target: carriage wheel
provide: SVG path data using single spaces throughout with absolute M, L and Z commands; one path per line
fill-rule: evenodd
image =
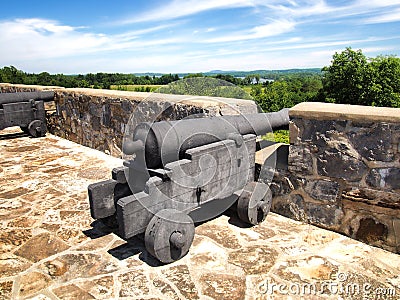
M 272 200 L 272 195 L 270 190 L 266 184 L 257 182 L 249 182 L 244 188 L 238 200 L 237 211 L 239 218 L 243 221 L 249 224 L 256 225 L 264 221 L 270 209 Z
M 145 245 L 148 252 L 160 261 L 164 263 L 171 263 L 185 256 L 188 252 L 193 240 L 195 230 L 193 220 L 185 213 L 172 209 L 164 209 L 157 213 L 151 220 L 146 228 L 145 237 Z
M 46 125 L 43 121 L 39 120 L 34 120 L 28 125 L 28 129 L 29 133 L 32 137 L 42 137 L 46 135 Z

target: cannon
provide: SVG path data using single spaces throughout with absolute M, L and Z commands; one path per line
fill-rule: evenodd
M 118 234 L 125 239 L 144 234 L 145 247 L 149 253 L 163 263 L 171 263 L 186 255 L 194 238 L 195 224 L 209 220 L 229 209 L 236 209 L 239 219 L 251 225 L 256 225 L 264 220 L 270 209 L 272 196 L 267 184 L 254 181 L 255 165 L 256 137 L 277 129 L 287 128 L 289 123 L 288 109 L 284 109 L 279 112 L 183 119 L 175 121 L 144 122 L 137 125 L 124 139 L 123 152 L 126 156 L 123 166 L 113 169 L 111 179 L 88 185 L 88 192 L 91 216 L 95 219 L 116 221 Z
M 44 102 L 54 100 L 54 91 L 38 91 L 36 92 L 0 93 L 0 130 L 9 127 L 16 126 L 20 126 L 21 130 L 33 137 L 40 137 L 45 135 L 47 130 L 46 121 Z

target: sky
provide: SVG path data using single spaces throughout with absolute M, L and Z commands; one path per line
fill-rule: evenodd
M 347 47 L 361 49 L 366 56 L 373 57 L 380 55 L 400 55 L 400 0 L 179 0 L 152 0 L 110 1 L 97 0 L 77 1 L 73 0 L 63 1 L 37 0 L 23 1 L 2 1 L 0 13 L 0 67 L 12 65 L 26 72 L 42 72 L 72 74 L 107 72 L 134 73 L 143 72 L 177 73 L 190 72 L 204 72 L 212 70 L 241 70 L 307 68 L 319 68 L 329 65 L 335 52 L 341 52 Z

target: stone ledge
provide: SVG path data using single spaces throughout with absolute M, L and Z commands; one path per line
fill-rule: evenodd
M 4 83 L 0 83 L 0 91 L 4 90 L 3 89 L 7 92 L 12 89 L 17 89 L 18 91 L 35 90 L 40 90 L 38 91 L 45 90 L 65 90 L 65 88 L 64 87 L 54 86 L 50 86 L 30 85 L 18 84 Z
M 53 90 L 59 93 L 71 93 L 90 96 L 113 98 L 119 98 L 142 102 L 143 101 L 154 101 L 175 103 L 179 103 L 183 105 L 193 105 L 204 108 L 215 106 L 217 101 L 219 107 L 234 106 L 232 107 L 251 106 L 255 112 L 257 109 L 256 105 L 252 100 L 231 98 L 200 96 L 184 95 L 162 94 L 158 93 L 138 92 L 113 90 L 101 89 L 79 88 L 67 88 L 56 86 L 51 86 L 29 85 L 20 84 L 0 83 L 0 93 L 3 89 L 6 92 L 14 91 L 47 90 Z
M 91 96 L 114 98 L 121 98 L 136 101 L 150 101 L 163 102 L 178 103 L 184 105 L 193 105 L 204 108 L 217 106 L 221 107 L 230 106 L 254 106 L 254 110 L 256 111 L 256 104 L 252 100 L 230 98 L 216 97 L 200 96 L 186 95 L 164 94 L 157 93 L 139 92 L 100 89 L 78 88 L 69 88 L 61 90 L 64 93 L 73 93 Z M 252 105 L 249 104 L 253 102 Z
M 390 122 L 395 123 L 400 122 L 400 108 L 377 107 L 353 105 L 312 102 L 302 102 L 289 110 L 290 117 L 298 117 L 307 119 L 326 120 L 346 120 L 364 122 Z

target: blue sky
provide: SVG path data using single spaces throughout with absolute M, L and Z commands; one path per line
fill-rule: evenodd
M 333 54 L 350 46 L 354 49 L 362 49 L 367 56 L 372 57 L 382 54 L 400 55 L 400 0 L 222 0 L 104 1 L 100 0 L 78 1 L 21 1 L 2 1 L 0 13 L 0 67 L 12 65 L 27 72 L 43 72 L 71 74 L 94 72 L 120 72 L 124 73 L 145 72 L 175 73 L 180 72 L 203 72 L 211 70 L 242 70 L 322 67 L 330 64 Z

